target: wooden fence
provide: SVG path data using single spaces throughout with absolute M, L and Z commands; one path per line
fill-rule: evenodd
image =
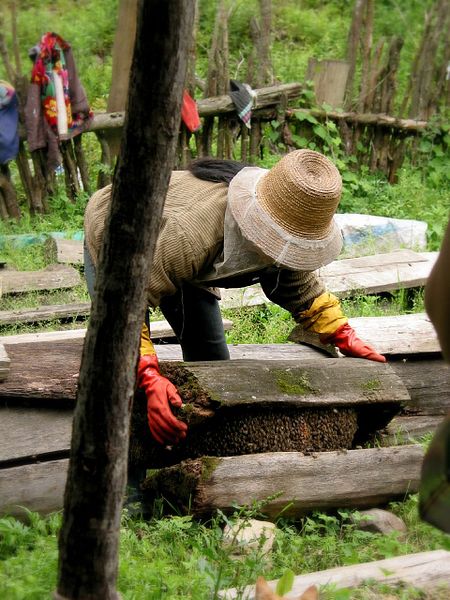
M 328 154 L 333 153 L 323 136 L 318 135 L 314 125 L 332 122 L 336 124 L 342 141 L 340 152 L 357 156 L 359 165 L 366 164 L 373 171 L 381 171 L 393 182 L 406 153 L 405 141 L 423 133 L 427 127 L 427 122 L 384 115 L 297 108 L 303 88 L 302 83 L 289 83 L 256 89 L 250 130 L 239 120 L 230 96 L 224 95 L 198 100 L 197 105 L 204 126 L 193 135 L 181 124 L 175 168 L 184 168 L 194 156 L 215 156 L 219 158 L 232 158 L 252 163 L 269 151 L 282 154 L 303 145 L 297 141 L 311 143 Z M 20 129 L 20 149 L 16 161 L 18 177 L 13 179 L 9 168 L 3 164 L 0 175 L 0 216 L 4 219 L 21 217 L 16 187 L 21 186 L 32 214 L 48 212 L 47 198 L 55 192 L 56 176 L 47 169 L 45 151 L 41 149 L 30 154 L 27 149 L 24 130 Z M 91 192 L 89 168 L 84 154 L 82 140 L 84 134 L 60 145 L 63 161 L 66 192 L 70 201 L 75 202 L 80 190 Z M 108 140 L 108 132 L 122 128 L 125 117 L 125 112 L 96 113 L 89 131 L 95 133 L 100 146 L 100 159 L 102 166 L 95 186 L 100 187 L 109 183 L 113 165 Z

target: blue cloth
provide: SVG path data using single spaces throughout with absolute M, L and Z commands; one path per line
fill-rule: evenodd
M 18 114 L 18 101 L 16 93 L 13 87 L 6 82 L 0 81 L 0 164 L 5 164 L 16 157 L 19 149 Z

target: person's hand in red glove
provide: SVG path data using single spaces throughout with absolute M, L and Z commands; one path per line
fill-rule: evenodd
M 386 362 L 386 358 L 380 354 L 368 344 L 362 341 L 357 335 L 354 329 L 347 323 L 339 327 L 334 333 L 320 336 L 320 341 L 323 343 L 335 345 L 344 355 L 352 357 L 363 358 L 370 360 L 381 362 Z
M 162 376 L 159 372 L 158 360 L 156 354 L 140 356 L 138 367 L 138 386 L 144 390 L 147 398 L 147 414 L 150 431 L 153 437 L 158 443 L 168 445 L 177 443 L 186 437 L 187 425 L 176 418 L 172 412 L 171 407 L 178 408 L 182 406 L 182 401 L 174 385 L 166 378 Z

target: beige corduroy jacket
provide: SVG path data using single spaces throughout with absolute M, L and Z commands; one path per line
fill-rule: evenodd
M 186 282 L 194 282 L 209 270 L 211 266 L 223 251 L 224 221 L 227 202 L 227 185 L 200 180 L 187 171 L 174 171 L 171 178 L 164 208 L 160 233 L 156 245 L 148 296 L 149 306 L 154 307 L 158 306 L 162 298 L 172 295 Z M 305 306 L 325 291 L 323 284 L 314 272 L 302 272 L 276 268 L 275 266 L 261 269 L 257 274 L 238 286 L 234 284 L 237 279 L 213 283 L 222 287 L 238 287 L 259 281 L 265 294 L 270 300 L 291 312 L 296 319 Z M 111 199 L 111 186 L 107 186 L 93 194 L 88 203 L 85 213 L 85 241 L 92 260 L 96 264 L 102 242 L 105 222 Z

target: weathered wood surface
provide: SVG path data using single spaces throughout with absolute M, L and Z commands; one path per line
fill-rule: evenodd
M 251 360 L 237 360 L 232 363 L 215 361 L 192 363 L 185 363 L 186 367 L 193 373 L 202 387 L 210 391 L 213 398 L 220 400 L 222 406 L 230 406 L 257 403 L 287 403 L 293 406 L 347 406 L 388 402 L 407 402 L 409 395 L 400 378 L 394 374 L 389 365 L 372 361 L 363 361 L 356 359 L 346 360 L 320 358 L 297 364 L 290 360 L 288 365 L 282 360 L 259 361 Z
M 37 271 L 28 271 L 24 272 L 9 270 L 4 270 L 0 271 L 0 286 L 2 294 L 7 294 L 47 290 L 72 288 L 80 284 L 81 280 L 79 272 L 74 268 L 70 266 L 58 265 L 50 265 L 44 269 Z
M 10 369 L 10 359 L 4 346 L 1 342 L 0 344 L 0 382 L 5 380 L 8 377 Z
M 445 418 L 444 416 L 429 416 L 425 415 L 417 416 L 405 416 L 401 415 L 393 418 L 391 422 L 386 427 L 384 431 L 379 436 L 382 441 L 383 445 L 395 445 L 401 443 L 415 443 L 424 435 L 430 433 L 434 433 Z
M 61 510 L 63 505 L 63 498 L 69 460 L 65 459 L 13 467 L 5 469 L 0 469 L 0 514 L 7 514 L 17 516 L 23 515 L 23 507 L 44 514 Z
M 40 407 L 36 408 L 20 406 L 0 407 L 0 468 L 17 463 L 33 462 L 37 459 L 42 461 L 44 456 L 53 454 L 68 453 L 70 445 L 73 411 L 69 408 L 60 408 L 56 410 L 50 408 Z
M 450 552 L 443 550 L 432 551 L 406 555 L 382 560 L 328 569 L 294 577 L 292 590 L 285 596 L 286 600 L 299 598 L 302 593 L 309 587 L 313 585 L 320 587 L 332 586 L 333 589 L 352 588 L 358 587 L 369 582 L 393 586 L 401 584 L 429 592 L 441 590 L 439 598 L 443 598 L 443 589 L 450 588 Z M 219 598 L 230 600 L 237 598 L 244 600 L 255 600 L 255 585 L 250 585 L 243 590 L 231 589 L 219 591 Z M 269 581 L 269 586 L 275 591 L 278 580 Z
M 4 343 L 11 360 L 10 375 L 0 386 L 0 400 L 17 399 L 37 401 L 44 398 L 55 401 L 64 399 L 72 401 L 80 362 L 85 330 L 57 332 L 59 337 L 54 338 L 45 334 L 32 334 L 41 336 L 40 341 L 25 334 L 21 336 L 4 336 L 0 341 Z M 410 416 L 434 416 L 445 415 L 450 409 L 450 368 L 437 353 L 435 358 L 419 359 L 411 357 L 406 360 L 390 361 L 389 365 L 402 381 L 410 396 L 405 406 L 404 413 Z M 233 362 L 237 359 L 252 359 L 258 361 L 280 360 L 287 368 L 291 362 L 300 364 L 321 359 L 328 361 L 336 360 L 324 356 L 316 350 L 296 344 L 275 344 L 273 345 L 230 345 L 229 349 Z M 156 350 L 160 360 L 181 361 L 181 348 L 175 344 L 156 344 Z M 350 363 L 353 359 L 341 358 L 344 367 Z M 10 345 L 5 341 L 10 337 L 15 341 Z M 375 363 L 353 360 L 363 365 Z M 220 363 L 214 368 L 218 369 L 224 363 Z M 41 358 L 37 365 L 36 356 Z
M 65 264 L 73 264 L 80 265 L 84 264 L 83 242 L 78 240 L 67 239 L 50 237 L 45 244 L 45 249 L 48 260 L 54 262 Z
M 419 287 L 424 285 L 437 256 L 437 252 L 421 253 L 410 250 L 399 250 L 389 253 L 338 260 L 317 271 L 328 290 L 340 297 L 348 297 L 355 293 L 372 294 L 406 288 Z M 239 308 L 245 306 L 255 306 L 269 302 L 258 283 L 247 288 L 237 289 L 221 289 L 222 303 L 223 308 Z
M 424 452 L 420 445 L 406 445 L 394 447 L 318 453 L 306 456 L 295 452 L 268 453 L 186 461 L 178 465 L 158 470 L 147 479 L 144 485 L 150 506 L 155 497 L 164 496 L 182 510 L 190 509 L 190 514 L 207 515 L 218 509 L 228 512 L 237 505 L 245 505 L 280 494 L 265 505 L 263 512 L 273 519 L 282 512 L 284 516 L 297 516 L 312 510 L 327 510 L 340 507 L 364 507 L 375 506 L 418 490 L 421 468 Z M 188 486 L 183 474 L 189 478 Z
M 60 305 L 42 305 L 34 309 L 21 309 L 6 311 L 0 311 L 0 325 L 6 325 L 18 323 L 33 323 L 45 321 L 72 319 L 79 317 L 88 317 L 90 313 L 91 304 L 86 302 L 81 303 L 76 303 Z
M 225 406 L 259 403 L 287 403 L 294 406 L 350 406 L 356 404 L 393 403 L 408 401 L 409 396 L 405 386 L 389 365 L 370 361 L 319 358 L 306 360 L 304 364 L 290 361 L 288 367 L 284 360 L 238 360 L 224 362 L 213 361 L 184 364 L 197 378 L 200 384 Z M 32 344 L 15 344 L 8 347 L 11 363 L 10 377 L 0 385 L 0 400 L 44 400 L 48 402 L 73 402 L 75 397 L 82 343 L 81 339 L 75 342 L 42 342 L 39 346 L 39 361 L 36 361 L 36 346 Z
M 43 342 L 39 344 L 15 344 L 6 347 L 11 361 L 10 374 L 6 381 L 0 383 L 0 403 L 6 404 L 12 401 L 40 401 L 61 405 L 73 405 L 75 397 L 82 351 L 83 339 L 69 341 L 51 342 Z
M 301 83 L 289 83 L 257 89 L 254 90 L 256 94 L 254 109 L 259 109 L 278 104 L 282 97 L 293 98 L 298 97 L 302 89 Z M 237 112 L 236 109 L 229 95 L 224 95 L 203 99 L 197 99 L 197 106 L 200 117 L 205 117 Z M 96 113 L 90 127 L 90 131 L 104 130 L 123 126 L 125 115 L 124 111 L 114 113 Z
M 439 342 L 433 325 L 425 313 L 381 317 L 364 317 L 350 318 L 349 323 L 356 331 L 359 337 L 376 348 L 381 354 L 388 355 L 402 354 L 401 355 L 436 353 L 441 353 Z M 301 326 L 297 325 L 291 332 L 289 336 L 290 341 L 301 343 L 314 343 Z
M 418 253 L 411 250 L 399 250 L 389 253 L 340 260 L 335 261 L 318 271 L 329 290 L 341 297 L 349 296 L 355 291 L 371 294 L 403 288 L 419 287 L 425 284 L 438 253 L 434 252 L 426 253 Z

